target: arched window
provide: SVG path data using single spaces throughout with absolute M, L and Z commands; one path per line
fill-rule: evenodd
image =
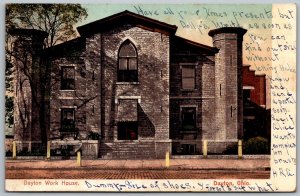
M 137 56 L 137 52 L 135 46 L 128 40 L 126 40 L 121 46 L 119 50 L 118 59 L 118 82 L 138 82 L 138 71 Z

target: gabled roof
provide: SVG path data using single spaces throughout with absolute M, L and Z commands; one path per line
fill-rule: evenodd
M 15 28 L 11 28 L 13 29 L 9 29 L 9 33 L 12 35 L 18 35 L 33 36 L 39 36 L 43 38 L 47 37 L 48 35 L 48 33 L 47 32 L 35 29 L 31 29 Z
M 53 56 L 59 56 L 66 55 L 66 53 L 70 53 L 69 54 L 77 50 L 81 50 L 81 49 L 85 48 L 85 39 L 81 37 L 78 37 L 73 39 L 53 46 L 48 48 L 44 49 L 45 54 L 50 54 Z
M 243 64 L 243 71 L 245 71 L 249 72 L 249 73 L 254 75 L 256 77 L 264 77 L 267 75 L 263 73 L 259 74 L 256 73 L 256 70 L 252 70 L 250 69 L 251 65 L 247 64 Z
M 213 53 L 217 53 L 219 50 L 218 48 L 214 47 L 212 47 L 198 43 L 181 37 L 179 36 L 174 36 L 174 41 L 184 44 L 189 45 L 189 46 L 197 48 L 207 52 Z
M 146 17 L 136 14 L 127 10 L 124 11 L 88 24 L 78 27 L 77 28 L 78 31 L 81 36 L 88 36 L 98 32 L 101 32 L 106 31 L 113 28 L 125 23 L 129 23 L 140 27 L 151 31 L 159 32 L 170 35 L 174 35 L 176 33 L 177 27 L 178 26 L 168 24 L 163 22 Z
M 120 26 L 120 25 L 128 23 L 150 31 L 158 32 L 163 33 L 169 35 L 174 38 L 173 40 L 178 43 L 182 44 L 186 46 L 195 48 L 199 49 L 208 53 L 218 53 L 219 49 L 198 43 L 175 35 L 177 30 L 177 26 L 166 23 L 153 19 L 125 10 L 125 11 L 118 13 L 96 21 L 90 23 L 76 28 L 82 37 L 86 37 L 94 34 L 100 32 L 104 32 L 109 30 Z

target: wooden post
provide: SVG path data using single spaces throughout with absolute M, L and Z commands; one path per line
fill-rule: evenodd
M 242 159 L 242 140 L 238 140 L 238 158 L 241 159 Z
M 81 153 L 79 149 L 77 152 L 77 164 L 80 168 L 81 166 Z
M 207 140 L 203 140 L 203 157 L 206 158 L 207 158 Z
M 16 141 L 13 141 L 13 145 L 12 154 L 12 158 L 15 159 L 16 159 L 16 154 L 17 150 L 16 147 L 17 149 L 16 145 Z
M 170 157 L 169 152 L 166 152 L 165 163 L 166 167 L 168 168 L 170 165 Z
M 47 143 L 47 155 L 46 159 L 49 160 L 50 160 L 50 156 L 51 156 L 50 152 L 51 148 L 51 143 L 49 140 Z

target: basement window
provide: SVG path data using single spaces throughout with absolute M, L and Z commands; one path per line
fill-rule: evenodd
M 183 152 L 182 153 L 186 155 L 195 154 L 196 152 L 196 145 L 194 144 L 182 144 L 182 150 Z

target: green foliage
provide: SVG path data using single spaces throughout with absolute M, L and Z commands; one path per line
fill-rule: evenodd
M 89 132 L 88 139 L 97 140 L 101 137 L 100 136 L 98 133 L 94 132 L 90 131 L 92 132 Z
M 229 155 L 237 155 L 238 153 L 238 145 L 236 144 L 234 144 L 229 146 L 226 148 L 227 149 L 223 151 L 222 154 Z
M 13 151 L 10 150 L 6 151 L 6 155 L 4 156 L 8 157 L 12 157 L 12 152 Z
M 75 36 L 75 31 L 72 26 L 88 16 L 86 9 L 79 4 L 6 4 L 6 28 L 25 28 L 41 30 L 46 32 L 49 34 L 46 43 L 46 47 L 49 47 L 61 42 L 65 41 L 69 39 L 73 36 Z
M 6 110 L 5 115 L 5 122 L 10 129 L 12 127 L 14 122 L 13 111 L 14 106 L 13 97 L 9 96 L 6 95 L 5 98 L 5 106 Z
M 42 150 L 34 150 L 30 152 L 27 150 L 24 150 L 17 152 L 17 156 L 45 156 L 46 154 L 46 152 Z
M 9 56 L 6 56 L 6 60 L 5 75 L 5 81 L 6 91 L 12 93 L 13 91 L 13 65 L 8 57 Z
M 66 132 L 77 132 L 78 130 L 77 131 L 74 124 L 65 124 L 67 125 L 62 125 L 61 127 L 61 131 Z
M 26 62 L 24 58 L 13 51 L 13 40 L 8 31 L 9 29 L 18 28 L 23 28 L 41 30 L 47 32 L 48 36 L 45 41 L 44 47 L 50 47 L 73 38 L 76 34 L 73 28 L 74 25 L 87 17 L 87 11 L 79 4 L 6 4 L 6 16 L 5 20 L 6 28 L 6 43 L 5 47 L 6 51 L 6 88 L 7 92 L 12 92 L 13 86 L 13 77 L 14 65 L 12 62 L 13 57 Z M 44 101 L 47 96 L 45 88 L 46 89 L 49 82 L 49 65 L 45 64 L 45 69 L 34 69 L 34 66 L 30 65 L 32 69 L 28 69 L 24 64 L 22 69 L 29 80 L 33 101 L 41 103 L 39 107 L 41 111 L 46 112 Z M 9 126 L 13 121 L 12 113 L 13 104 L 12 99 L 8 97 L 6 107 L 6 122 Z M 32 72 L 39 71 L 40 78 L 36 81 L 32 81 L 33 79 L 30 74 L 26 74 L 29 70 Z M 45 123 L 43 119 L 40 118 L 40 124 L 42 130 Z M 43 141 L 46 141 L 46 135 L 43 135 Z M 40 84 L 41 88 L 37 88 Z M 25 114 L 20 113 L 20 116 Z M 35 96 L 37 95 L 42 97 Z
M 6 55 L 6 59 L 5 76 L 5 84 L 8 95 L 7 95 L 5 95 L 5 121 L 6 125 L 10 128 L 12 128 L 14 120 L 13 113 L 14 106 L 13 97 L 8 94 L 13 94 L 13 66 L 9 59 L 8 59 Z
M 262 137 L 258 136 L 259 137 L 255 137 L 251 138 L 243 143 L 243 154 L 253 155 L 260 154 L 270 154 L 270 145 L 267 139 L 266 139 Z M 223 151 L 223 154 L 232 155 L 237 155 L 238 153 L 238 145 L 237 143 L 227 147 L 225 151 Z
M 268 140 L 262 137 L 258 136 L 258 137 L 251 138 L 245 142 L 243 146 L 243 150 L 244 154 L 268 154 L 270 153 L 270 149 Z

